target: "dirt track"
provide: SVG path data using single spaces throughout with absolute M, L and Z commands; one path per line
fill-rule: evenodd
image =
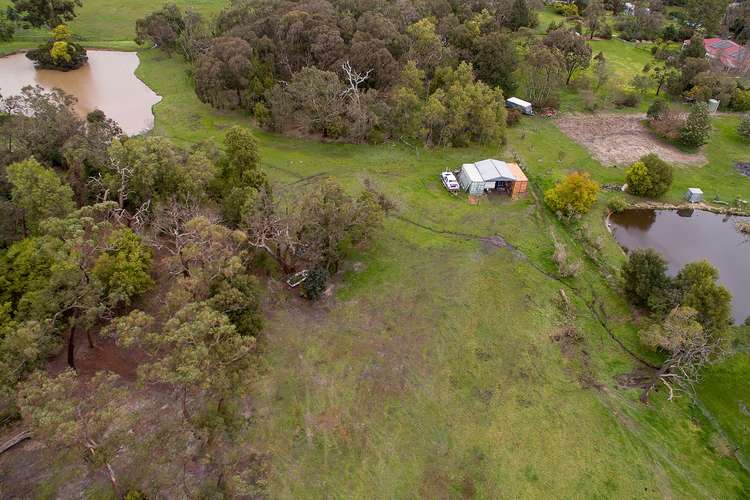
M 648 153 L 655 153 L 667 162 L 685 165 L 703 165 L 708 161 L 703 153 L 689 154 L 662 142 L 654 136 L 649 131 L 641 122 L 646 116 L 642 114 L 599 114 L 595 115 L 579 114 L 563 115 L 556 122 L 557 126 L 567 135 L 590 151 L 592 155 L 604 165 L 629 165 Z

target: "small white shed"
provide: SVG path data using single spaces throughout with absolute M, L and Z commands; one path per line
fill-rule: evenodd
M 715 99 L 709 99 L 707 104 L 708 106 L 708 111 L 711 113 L 716 113 L 718 110 L 720 103 L 720 101 Z
M 527 115 L 534 115 L 533 111 L 532 104 L 516 97 L 511 97 L 506 100 L 506 107 L 513 109 L 516 109 Z
M 685 195 L 686 200 L 691 203 L 697 203 L 703 201 L 703 191 L 698 188 L 688 188 L 688 189 Z

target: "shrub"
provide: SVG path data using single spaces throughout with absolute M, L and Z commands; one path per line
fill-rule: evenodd
M 326 288 L 327 283 L 330 276 L 328 271 L 323 267 L 317 267 L 309 272 L 309 273 L 302 285 L 303 295 L 310 300 L 317 300 L 322 295 Z
M 259 126 L 263 128 L 272 128 L 272 116 L 270 111 L 264 103 L 259 102 L 254 105 L 253 110 L 253 114 L 256 119 Z
M 661 99 L 657 99 L 650 105 L 647 111 L 647 117 L 649 121 L 662 120 L 670 110 L 669 106 L 667 102 Z
M 387 138 L 387 133 L 381 128 L 376 126 L 371 129 L 368 134 L 366 138 L 366 142 L 370 144 L 384 144 Z
M 616 106 L 621 107 L 635 107 L 639 105 L 641 101 L 641 95 L 635 91 L 631 91 L 623 89 L 618 89 L 615 94 L 613 101 Z
M 617 196 L 610 199 L 607 206 L 611 212 L 616 213 L 620 213 L 628 208 L 628 204 L 621 196 Z
M 663 40 L 668 41 L 683 41 L 677 37 L 680 35 L 679 27 L 673 23 L 668 23 L 664 28 L 661 36 Z
M 555 245 L 555 251 L 553 255 L 553 260 L 557 265 L 558 269 L 558 273 L 562 278 L 569 277 L 574 277 L 578 275 L 582 267 L 582 262 L 578 260 L 573 261 L 569 259 L 566 248 L 562 243 L 556 242 Z
M 655 198 L 661 196 L 670 188 L 673 178 L 673 168 L 653 153 L 643 157 L 626 171 L 626 180 L 629 192 L 635 195 Z
M 671 186 L 673 179 L 673 167 L 653 153 L 651 153 L 641 158 L 641 161 L 645 164 L 652 179 L 653 191 L 649 196 L 657 197 L 662 195 L 668 191 Z
M 669 108 L 668 107 L 661 118 L 650 120 L 649 125 L 656 134 L 671 141 L 675 141 L 679 139 L 681 130 L 684 125 L 685 121 L 680 115 L 679 113 Z
M 580 93 L 583 103 L 584 109 L 591 112 L 596 111 L 599 107 L 599 102 L 595 94 L 592 90 L 588 89 L 583 89 Z
M 567 217 L 584 214 L 588 212 L 595 202 L 599 188 L 599 184 L 592 180 L 588 173 L 580 172 L 573 172 L 564 179 L 551 188 L 546 191 L 544 197 L 546 203 L 553 211 Z
M 323 129 L 323 136 L 329 138 L 334 139 L 338 139 L 345 138 L 348 133 L 348 125 L 343 116 L 337 116 L 333 117 Z
M 704 103 L 696 103 L 693 106 L 684 124 L 680 130 L 680 142 L 685 145 L 691 147 L 699 147 L 707 143 L 709 139 L 711 131 L 711 123 L 707 105 Z
M 637 161 L 630 166 L 626 171 L 626 175 L 625 179 L 627 184 L 627 190 L 632 194 L 643 196 L 643 193 L 651 190 L 652 188 L 651 180 L 646 165 L 641 161 Z
M 750 111 L 750 90 L 745 90 L 738 88 L 733 91 L 731 102 L 731 108 L 735 111 L 743 112 Z
M 642 95 L 646 94 L 652 85 L 652 81 L 647 75 L 643 74 L 638 74 L 631 79 L 630 84 L 633 88 L 635 90 Z
M 745 115 L 742 119 L 737 129 L 738 133 L 746 140 L 750 141 L 750 115 Z
M 597 33 L 600 38 L 607 40 L 611 39 L 613 36 L 613 31 L 611 26 L 609 23 L 605 23 Z
M 519 110 L 515 109 L 510 109 L 507 113 L 506 120 L 506 124 L 510 127 L 518 124 L 521 119 L 521 114 Z
M 559 109 L 560 103 L 559 97 L 556 95 L 548 95 L 544 100 L 539 103 L 541 108 Z
M 554 2 L 553 7 L 554 11 L 558 14 L 567 17 L 573 17 L 579 15 L 578 7 L 575 3 L 558 2 Z
M 564 23 L 561 21 L 558 23 L 551 21 L 547 27 L 546 32 L 547 33 L 549 33 L 558 29 L 564 26 Z
M 370 131 L 367 138 L 367 142 L 371 144 L 383 144 L 386 140 L 386 134 L 381 128 L 377 127 L 373 127 Z
M 622 271 L 625 292 L 631 302 L 638 306 L 653 309 L 655 303 L 660 297 L 669 284 L 669 279 L 666 274 L 667 264 L 664 258 L 659 253 L 652 249 L 641 249 L 632 251 L 629 255 L 628 261 L 623 264 Z

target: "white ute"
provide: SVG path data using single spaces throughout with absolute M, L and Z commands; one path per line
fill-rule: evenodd
M 452 172 L 449 171 L 441 173 L 441 179 L 443 184 L 448 191 L 452 193 L 456 193 L 460 190 L 460 186 L 455 176 Z

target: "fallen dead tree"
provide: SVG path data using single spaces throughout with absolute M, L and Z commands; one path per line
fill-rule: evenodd
M 0 445 L 0 455 L 7 451 L 24 441 L 31 438 L 31 434 L 29 430 L 25 430 L 15 435 Z

